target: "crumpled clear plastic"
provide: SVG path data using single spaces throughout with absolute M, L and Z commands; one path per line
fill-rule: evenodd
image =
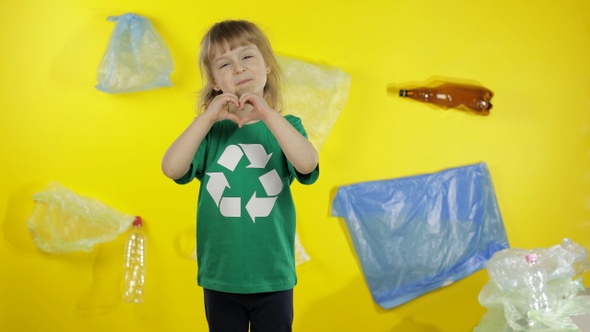
M 362 267 L 364 275 L 374 301 L 385 309 L 398 306 L 430 291 L 447 285 L 485 267 L 486 262 L 496 252 L 509 246 L 490 175 L 486 163 L 453 168 L 434 173 L 387 180 L 359 183 L 339 188 L 332 206 L 332 216 L 344 217 Z
M 284 74 L 284 93 L 283 97 L 287 112 L 301 118 L 311 143 L 319 151 L 344 107 L 347 100 L 350 84 L 350 76 L 337 67 L 312 63 L 285 56 L 277 56 L 277 60 Z
M 98 69 L 98 84 L 96 88 L 101 91 L 109 93 L 120 93 L 142 91 L 172 85 L 169 78 L 174 68 L 172 57 L 170 52 L 164 41 L 154 28 L 148 19 L 136 14 L 129 13 L 119 16 L 111 16 L 106 19 L 117 22 L 104 55 Z
M 490 280 L 482 289 L 478 297 L 480 304 L 489 309 L 473 331 L 479 332 L 546 331 L 580 331 L 569 317 L 584 314 L 590 314 L 590 296 L 584 295 L 585 289 L 580 275 L 589 270 L 588 253 L 586 249 L 566 238 L 558 245 L 553 246 L 547 249 L 543 248 L 526 249 L 514 248 L 507 249 L 497 252 L 488 262 L 487 269 Z M 532 253 L 537 254 L 537 263 L 547 275 L 546 292 L 549 304 L 549 310 L 534 310 L 530 308 L 529 301 L 530 296 L 525 277 L 529 268 L 526 263 L 526 256 Z
M 298 233 L 296 233 L 295 236 L 295 262 L 297 266 L 310 260 L 310 258 L 305 249 L 302 245 L 299 239 Z
M 107 242 L 116 239 L 118 235 L 129 229 L 135 217 L 118 211 L 95 199 L 79 196 L 56 182 L 52 182 L 47 185 L 42 192 L 34 193 L 33 198 L 36 204 L 33 212 L 27 221 L 27 225 L 31 236 L 38 248 L 45 252 L 52 253 L 66 253 L 79 251 L 90 252 L 96 244 Z

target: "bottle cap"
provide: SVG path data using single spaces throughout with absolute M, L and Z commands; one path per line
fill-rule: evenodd
M 136 227 L 141 227 L 142 225 L 142 218 L 138 216 L 136 216 L 134 221 L 133 222 L 133 226 Z
M 526 260 L 528 263 L 535 262 L 536 262 L 538 257 L 537 254 L 533 253 L 526 255 Z
M 399 92 L 399 96 L 403 97 L 407 96 L 407 90 L 400 89 Z

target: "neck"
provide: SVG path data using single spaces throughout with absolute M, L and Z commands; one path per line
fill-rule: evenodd
M 243 109 L 241 110 L 237 108 L 232 104 L 228 104 L 229 108 L 228 111 L 237 115 L 238 117 L 243 118 L 249 114 L 252 110 L 253 109 L 252 105 L 248 104 L 245 104 Z
M 237 108 L 232 104 L 228 104 L 229 106 L 229 112 L 235 114 L 241 119 L 242 119 L 249 115 L 253 108 L 253 106 L 249 104 L 245 104 L 243 109 L 241 110 Z M 257 122 L 260 120 L 255 120 L 245 123 L 248 124 Z

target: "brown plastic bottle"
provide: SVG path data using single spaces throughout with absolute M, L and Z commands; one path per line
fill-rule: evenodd
M 454 108 L 472 111 L 481 115 L 488 115 L 493 105 L 489 102 L 494 94 L 488 89 L 480 86 L 451 83 L 444 83 L 435 87 L 423 87 L 412 89 L 402 89 L 398 92 L 400 96 L 410 98 L 422 102 L 430 103 L 442 107 L 443 109 Z

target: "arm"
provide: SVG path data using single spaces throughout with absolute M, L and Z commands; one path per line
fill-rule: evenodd
M 215 122 L 225 119 L 231 119 L 236 122 L 237 116 L 227 111 L 227 104 L 232 103 L 237 106 L 238 102 L 237 97 L 227 94 L 223 94 L 216 97 L 211 103 L 206 111 L 195 118 L 180 136 L 173 142 L 164 155 L 161 167 L 164 174 L 171 179 L 180 179 L 189 169 L 193 158 L 197 150 L 204 138 Z
M 251 104 L 253 108 L 247 118 L 243 118 L 241 122 L 245 122 L 255 119 L 260 119 L 266 124 L 277 140 L 283 152 L 289 161 L 300 174 L 309 174 L 318 166 L 318 153 L 311 143 L 300 133 L 278 112 L 270 108 L 262 98 L 253 94 L 248 95 L 243 95 L 240 99 L 242 107 L 246 103 Z
M 179 137 L 173 142 L 164 155 L 162 162 L 162 170 L 165 175 L 173 180 L 181 178 L 188 171 L 194 156 L 203 139 L 214 123 L 203 113 L 195 118 Z
M 276 111 L 273 111 L 268 114 L 263 121 L 271 131 L 277 140 L 287 158 L 299 173 L 304 174 L 309 174 L 317 167 L 318 161 L 318 154 L 312 144 L 288 122 L 281 114 Z

